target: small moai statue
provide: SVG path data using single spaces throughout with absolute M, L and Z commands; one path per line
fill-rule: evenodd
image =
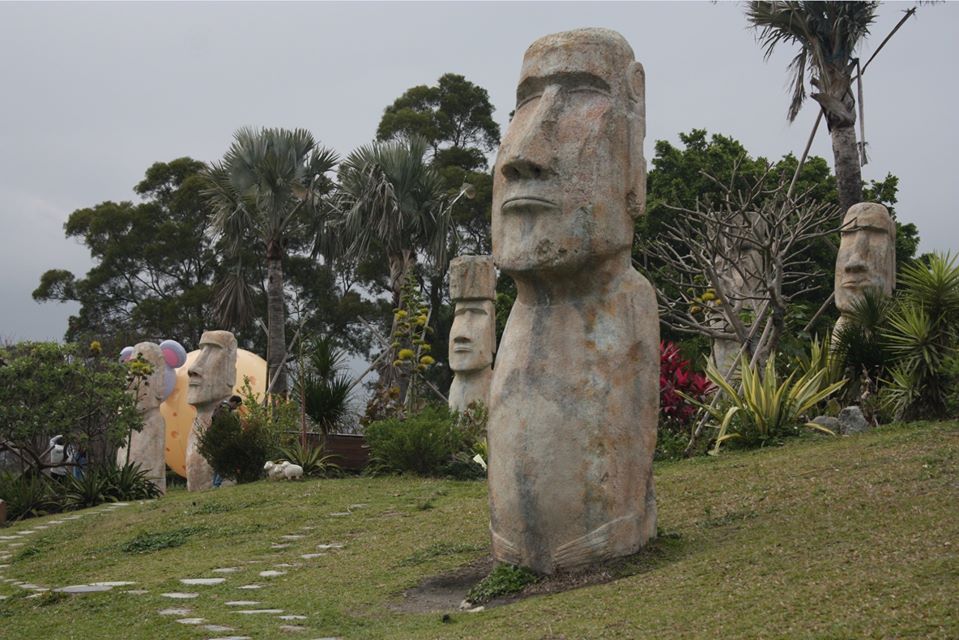
M 886 207 L 877 203 L 864 202 L 853 205 L 844 216 L 839 250 L 837 255 L 834 285 L 835 303 L 840 315 L 833 332 L 834 341 L 848 320 L 848 316 L 857 301 L 862 299 L 866 290 L 871 289 L 890 296 L 895 286 L 896 252 L 895 248 L 896 226 Z
M 120 362 L 127 362 L 141 358 L 152 366 L 152 373 L 143 380 L 133 380 L 130 392 L 136 394 L 136 405 L 143 418 L 144 424 L 142 430 L 132 432 L 117 453 L 117 465 L 136 462 L 163 494 L 166 490 L 165 435 L 166 428 L 165 421 L 160 411 L 160 404 L 172 393 L 175 382 L 175 370 L 186 362 L 186 353 L 181 344 L 173 340 L 165 340 L 159 344 L 144 341 L 132 347 L 126 347 L 121 351 Z
M 475 256 L 471 255 L 454 258 L 450 263 L 449 276 L 451 298 L 455 305 L 454 318 L 449 337 L 449 365 L 455 376 L 449 390 L 449 409 L 463 413 L 471 403 L 480 402 L 488 408 L 493 359 L 496 348 L 495 309 L 494 305 L 496 276 L 492 255 Z
M 499 348 L 490 391 L 488 475 L 494 560 L 519 565 L 548 574 L 634 553 L 656 534 L 656 511 L 652 469 L 659 405 L 659 320 L 654 288 L 630 263 L 635 218 L 645 209 L 645 75 L 627 41 L 617 33 L 606 29 L 581 29 L 542 37 L 527 49 L 520 74 L 515 113 L 500 147 L 494 171 L 491 250 L 497 267 L 516 281 L 517 293 Z
M 197 414 L 191 431 L 188 438 L 185 463 L 187 474 L 187 490 L 192 491 L 208 489 L 213 486 L 213 469 L 198 451 L 198 438 L 211 424 L 213 414 L 217 407 L 232 395 L 236 379 L 237 341 L 230 331 L 204 331 L 200 341 L 200 354 L 188 370 L 187 402 L 196 408 Z

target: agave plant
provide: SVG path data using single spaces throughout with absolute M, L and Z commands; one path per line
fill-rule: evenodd
M 888 372 L 889 377 L 884 394 L 884 403 L 898 419 L 910 417 L 945 417 L 950 380 L 945 371 L 947 360 L 956 354 L 959 337 L 959 268 L 953 255 L 932 254 L 925 263 L 918 261 L 902 268 L 899 275 L 901 294 L 888 319 L 888 325 L 882 335 L 896 364 Z
M 687 400 L 709 412 L 718 422 L 718 432 L 715 446 L 710 453 L 717 454 L 722 444 L 730 440 L 738 439 L 748 444 L 761 444 L 780 437 L 796 433 L 801 425 L 832 435 L 832 431 L 813 422 L 807 422 L 803 419 L 808 412 L 843 386 L 845 379 L 827 385 L 824 380 L 828 372 L 824 368 L 814 371 L 810 369 L 798 376 L 796 370 L 779 383 L 773 356 L 768 360 L 761 374 L 758 367 L 751 367 L 747 357 L 743 356 L 741 363 L 741 391 L 735 388 L 712 363 L 707 364 L 706 376 L 728 397 L 730 404 L 727 408 L 712 407 L 686 395 Z
M 280 449 L 281 457 L 302 467 L 304 471 L 304 475 L 322 477 L 336 474 L 340 471 L 339 466 L 332 462 L 334 455 L 326 454 L 323 445 L 303 444 L 296 442 L 287 447 Z

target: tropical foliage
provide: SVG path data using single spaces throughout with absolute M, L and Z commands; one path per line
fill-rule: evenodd
M 740 367 L 741 377 L 739 389 L 734 381 L 728 380 L 709 362 L 706 375 L 723 393 L 728 406 L 711 406 L 688 397 L 689 401 L 708 411 L 717 424 L 718 431 L 712 453 L 718 453 L 722 444 L 734 440 L 745 446 L 762 445 L 797 433 L 802 426 L 829 433 L 833 433 L 810 420 L 808 413 L 824 400 L 841 388 L 844 381 L 826 384 L 825 379 L 828 373 L 826 369 L 808 370 L 802 373 L 793 372 L 780 382 L 776 369 L 775 357 L 770 358 L 762 371 L 753 367 L 744 355 Z
M 821 108 L 832 138 L 840 208 L 843 213 L 862 199 L 860 152 L 855 133 L 856 113 L 852 87 L 854 73 L 860 72 L 857 51 L 875 19 L 879 2 L 801 1 L 754 1 L 748 3 L 746 13 L 748 22 L 756 28 L 767 59 L 780 44 L 798 46 L 798 51 L 789 66 L 792 94 L 787 116 L 790 122 L 794 121 L 806 97 L 806 77 L 813 89 L 809 95 Z
M 289 242 L 319 228 L 316 220 L 322 207 L 322 198 L 333 186 L 326 174 L 334 168 L 337 154 L 320 146 L 309 132 L 303 129 L 290 130 L 242 128 L 235 133 L 233 143 L 220 162 L 213 163 L 205 174 L 207 185 L 206 192 L 214 212 L 211 225 L 221 236 L 238 267 L 218 284 L 218 299 L 220 318 L 230 323 L 249 317 L 252 312 L 252 292 L 240 266 L 244 247 L 255 242 L 267 270 L 267 359 L 269 367 L 269 390 L 284 393 L 287 388 L 285 366 L 287 351 L 285 332 L 286 308 L 284 297 L 284 263 Z

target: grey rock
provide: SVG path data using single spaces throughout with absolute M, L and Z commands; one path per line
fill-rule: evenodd
M 858 406 L 850 406 L 841 410 L 838 416 L 839 429 L 839 433 L 843 435 L 852 435 L 862 433 L 870 429 L 871 425 L 866 419 Z
M 840 424 L 838 418 L 827 416 L 818 416 L 811 421 L 814 423 L 830 430 L 837 435 L 840 433 Z

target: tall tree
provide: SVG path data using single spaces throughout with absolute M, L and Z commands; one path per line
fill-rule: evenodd
M 379 254 L 385 255 L 389 267 L 388 286 L 393 296 L 394 309 L 399 304 L 400 292 L 405 274 L 416 262 L 420 251 L 437 272 L 445 270 L 447 251 L 446 238 L 449 226 L 449 208 L 446 204 L 445 189 L 440 175 L 427 161 L 428 142 L 420 136 L 365 145 L 355 150 L 341 164 L 339 172 L 340 191 L 339 208 L 342 213 L 341 240 L 345 252 L 364 257 Z
M 756 28 L 767 59 L 779 44 L 799 45 L 799 50 L 790 64 L 792 95 L 787 117 L 790 122 L 794 121 L 806 97 L 806 74 L 812 87 L 809 96 L 819 104 L 831 135 L 840 208 L 843 213 L 852 205 L 863 200 L 860 155 L 855 129 L 856 118 L 855 101 L 851 85 L 858 63 L 856 52 L 875 18 L 879 2 L 795 1 L 754 1 L 748 3 L 746 13 L 748 21 Z
M 274 392 L 285 394 L 287 383 L 284 369 L 287 357 L 285 330 L 286 318 L 283 265 L 290 239 L 307 233 L 310 216 L 319 212 L 323 195 L 331 189 L 332 183 L 325 174 L 333 169 L 337 159 L 335 153 L 320 146 L 307 130 L 263 129 L 242 128 L 234 134 L 234 141 L 222 160 L 211 165 L 205 175 L 207 186 L 205 191 L 214 209 L 213 226 L 221 234 L 233 256 L 239 256 L 253 233 L 267 270 L 267 355 L 269 378 Z M 248 290 L 246 283 L 234 279 L 227 282 L 220 299 L 223 308 L 240 308 Z
M 33 296 L 36 301 L 75 301 L 81 304 L 79 314 L 70 318 L 65 338 L 69 341 L 101 341 L 108 352 L 114 345 L 108 343 L 112 337 L 121 346 L 145 339 L 175 338 L 187 344 L 197 344 L 202 332 L 211 322 L 212 283 L 217 269 L 216 250 L 208 235 L 209 207 L 201 195 L 202 181 L 199 175 L 205 164 L 185 157 L 171 161 L 154 163 L 134 190 L 144 200 L 140 203 L 108 201 L 72 212 L 64 226 L 66 235 L 81 240 L 97 263 L 82 279 L 67 270 L 52 269 L 45 272 Z

